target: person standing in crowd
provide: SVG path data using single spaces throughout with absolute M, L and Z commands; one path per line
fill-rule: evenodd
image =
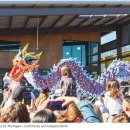
M 48 87 L 44 87 L 40 92 L 40 93 L 37 99 L 36 100 L 35 104 L 38 109 L 44 101 L 46 101 L 49 96 L 50 92 L 51 92 Z
M 112 122 L 113 123 L 129 123 L 130 121 L 130 119 L 125 112 L 123 112 L 113 117 Z
M 10 90 L 8 86 L 10 85 L 7 83 L 5 83 L 3 87 L 4 88 L 3 95 L 3 100 L 1 104 L 2 109 L 3 108 L 5 104 L 9 97 Z
M 115 117 L 114 115 L 112 122 L 115 123 L 126 123 L 130 122 L 130 96 L 128 96 L 124 98 L 123 103 L 123 112 L 119 114 L 118 113 Z
M 130 119 L 130 96 L 129 96 L 125 97 L 125 99 L 123 101 L 123 110 L 128 116 Z
M 35 101 L 35 97 L 33 93 L 28 91 L 25 86 L 21 86 L 16 88 L 15 89 L 12 94 L 12 97 L 16 104 L 17 103 L 21 103 L 26 105 L 29 113 L 31 118 L 32 116 L 32 112 L 33 114 L 36 110 Z M 25 96 L 26 98 L 27 96 L 27 102 L 26 100 Z
M 109 112 L 109 115 L 108 122 L 111 122 L 113 117 L 118 114 L 122 112 L 123 111 L 122 106 L 122 100 L 123 102 L 122 96 L 120 92 L 120 86 L 118 81 L 113 79 L 109 81 L 107 85 L 107 91 L 105 95 L 104 103 Z
M 18 102 L 14 104 L 8 107 L 8 108 L 5 112 L 1 113 L 0 118 L 0 122 L 3 123 L 17 123 L 28 122 L 29 124 L 30 120 L 30 119 L 28 111 L 25 104 L 23 104 L 19 102 Z
M 45 110 L 40 110 L 35 113 L 31 120 L 31 123 L 55 123 L 56 121 L 56 117 L 53 112 L 54 111 L 52 111 L 49 109 L 43 109 Z
M 62 77 L 60 83 L 60 87 L 58 87 L 62 89 L 62 95 L 60 96 L 76 96 L 74 97 L 78 96 L 76 94 L 76 82 L 73 76 L 72 77 L 72 72 L 70 67 L 68 66 L 63 66 L 61 69 L 61 73 Z
M 7 72 L 6 71 L 4 78 L 3 76 L 4 87 L 6 83 L 7 85 L 7 83 L 10 84 L 12 83 L 12 79 L 9 77 L 9 73 Z

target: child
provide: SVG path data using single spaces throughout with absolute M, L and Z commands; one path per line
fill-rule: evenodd
M 75 80 L 72 75 L 71 68 L 68 66 L 63 66 L 61 69 L 61 74 L 62 76 L 60 84 L 60 88 L 62 89 L 62 95 L 60 96 L 75 96 L 76 98 L 76 84 Z

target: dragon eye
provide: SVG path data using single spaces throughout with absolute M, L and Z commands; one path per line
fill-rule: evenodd
M 32 65 L 32 60 L 27 60 L 26 63 L 30 65 L 31 63 Z

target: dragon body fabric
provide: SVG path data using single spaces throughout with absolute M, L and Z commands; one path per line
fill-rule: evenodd
M 66 65 L 67 66 L 69 66 L 72 70 L 73 77 L 75 78 L 77 86 L 76 87 L 77 90 L 81 90 L 82 93 L 91 95 L 94 97 L 96 97 L 102 95 L 106 90 L 106 84 L 109 79 L 114 78 L 116 79 L 120 77 L 121 78 L 125 78 L 127 74 L 127 78 L 129 78 L 130 76 L 130 67 L 128 63 L 123 61 L 118 60 L 114 61 L 113 62 L 103 74 L 99 77 L 97 81 L 93 79 L 83 69 L 83 66 L 80 65 L 80 63 L 76 62 L 76 59 L 71 59 L 73 58 L 67 59 L 62 59 L 58 64 L 53 66 L 53 67 L 50 71 L 47 76 L 43 76 L 38 74 L 38 62 L 40 58 L 41 53 L 40 53 L 36 55 L 27 52 L 28 45 L 26 45 L 22 51 L 23 52 L 19 52 L 19 54 L 13 59 L 14 66 L 11 72 L 10 71 L 10 76 L 12 80 L 18 81 L 22 80 L 21 79 L 23 75 L 31 85 L 36 89 L 40 90 L 44 87 L 46 86 L 53 91 L 54 89 L 54 92 L 61 79 L 61 68 Z
M 61 68 L 64 66 L 69 66 L 71 68 L 73 75 L 74 79 L 75 78 L 77 86 L 77 89 L 82 91 L 83 93 L 91 95 L 95 97 L 96 96 L 102 94 L 105 90 L 104 86 L 101 86 L 98 82 L 97 83 L 94 79 L 90 78 L 90 76 L 84 71 L 82 66 L 80 66 L 80 64 L 76 62 L 76 59 L 71 59 L 71 58 L 69 59 L 63 59 L 59 62 L 57 66 L 55 66 L 54 64 L 53 69 L 51 69 L 47 76 L 42 76 L 35 72 L 32 73 L 33 76 L 32 76 L 35 81 L 36 85 L 38 89 L 43 89 L 41 88 L 45 85 L 50 88 L 48 89 L 54 89 L 54 91 L 56 87 L 59 83 L 61 79 Z
M 128 81 L 130 78 L 130 65 L 128 61 L 116 60 L 118 59 L 114 60 L 113 61 L 109 66 L 104 73 L 102 73 L 100 77 L 99 77 L 97 81 L 101 83 L 99 84 L 104 84 L 105 81 L 105 85 L 110 79 L 115 79 L 119 81 L 119 82 L 124 81 Z

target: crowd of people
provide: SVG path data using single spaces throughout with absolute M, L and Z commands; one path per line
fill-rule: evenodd
M 57 87 L 55 94 L 52 94 L 48 87 L 44 86 L 42 90 L 38 91 L 38 90 L 29 91 L 26 86 L 20 84 L 19 87 L 12 88 L 9 83 L 4 83 L 3 100 L 0 107 L 0 122 L 3 123 L 10 123 L 8 122 L 17 123 L 23 122 L 32 123 L 43 123 L 47 122 L 54 123 L 54 122 L 61 123 L 103 123 L 103 122 L 108 123 L 126 123 L 130 122 L 130 96 L 129 92 L 122 93 L 121 88 L 121 82 L 120 84 L 118 80 L 112 79 L 107 83 L 106 88 L 106 93 L 103 95 L 94 99 L 91 95 L 86 95 L 86 97 L 82 97 L 77 96 L 76 86 L 76 82 L 72 74 L 70 67 L 66 66 L 64 66 L 61 70 L 62 77 L 60 83 Z M 129 84 L 130 82 L 128 82 L 128 86 Z

